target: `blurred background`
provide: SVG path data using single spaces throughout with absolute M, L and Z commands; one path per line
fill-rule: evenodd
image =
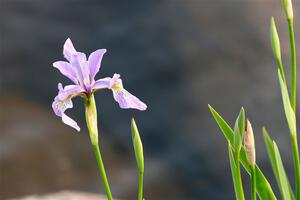
M 102 185 L 99 177 L 84 120 L 83 100 L 79 98 L 74 100 L 74 108 L 67 111 L 76 120 L 83 130 L 79 133 L 64 124 L 52 111 L 51 104 L 57 92 L 57 83 L 70 84 L 67 79 L 51 66 L 54 61 L 63 60 L 62 48 L 66 38 L 71 37 L 77 50 L 88 53 L 100 48 L 107 48 L 98 78 L 111 76 L 115 73 L 121 73 L 125 87 L 148 105 L 147 111 L 121 110 L 113 99 L 110 90 L 96 93 L 100 127 L 100 146 L 114 196 L 123 199 L 136 199 L 137 187 L 136 168 L 130 130 L 130 117 L 135 116 L 143 140 L 146 166 L 145 171 L 145 198 L 158 200 L 167 199 L 179 200 L 186 199 L 234 199 L 234 194 L 229 165 L 226 141 L 218 128 L 207 107 L 208 102 L 232 125 L 241 106 L 245 107 L 247 116 L 252 122 L 256 137 L 257 161 L 277 192 L 261 133 L 261 127 L 266 126 L 274 140 L 278 143 L 289 177 L 293 176 L 288 128 L 283 113 L 276 68 L 271 49 L 269 35 L 269 27 L 270 17 L 274 14 L 280 35 L 286 72 L 289 73 L 289 43 L 285 20 L 280 4 L 280 0 L 164 0 L 141 1 L 51 0 L 0 0 L 0 200 L 31 194 L 42 194 L 66 189 L 99 193 L 103 193 Z M 299 1 L 294 0 L 296 38 L 299 43 Z M 250 190 L 248 177 L 244 176 L 245 189 L 248 196 Z

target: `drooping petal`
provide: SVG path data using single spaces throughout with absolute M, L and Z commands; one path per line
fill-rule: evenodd
M 147 108 L 146 104 L 144 103 L 136 97 L 126 90 L 123 87 L 122 81 L 119 74 L 114 74 L 113 78 L 111 80 L 110 85 L 110 89 L 112 89 L 114 99 L 118 102 L 120 107 L 124 109 L 132 108 L 140 110 L 146 110 Z
M 65 58 L 69 61 L 71 60 L 71 57 L 77 53 L 76 49 L 74 47 L 72 42 L 70 38 L 68 38 L 64 44 L 63 50 L 63 54 Z
M 124 109 L 132 108 L 137 109 L 143 111 L 147 109 L 147 106 L 143 102 L 133 95 L 126 90 L 124 89 L 120 89 L 114 90 L 113 88 L 113 93 L 114 99 L 118 102 L 120 107 Z
M 90 54 L 89 59 L 88 57 L 88 61 L 90 72 L 90 78 L 94 80 L 97 73 L 98 73 L 101 66 L 101 62 L 104 54 L 106 53 L 106 49 L 99 49 Z
M 76 84 L 78 84 L 78 82 L 75 69 L 67 62 L 63 61 L 56 61 L 58 62 L 54 62 L 53 65 L 56 68 L 64 75 L 67 77 Z
M 78 126 L 77 122 L 72 119 L 65 114 L 63 112 L 62 117 L 62 121 L 66 124 L 77 130 L 78 132 L 80 131 L 80 127 Z
M 68 109 L 73 107 L 73 105 L 71 99 L 76 96 L 80 95 L 84 90 L 81 86 L 77 85 L 69 85 L 63 88 L 61 84 L 59 82 L 58 86 L 59 90 L 58 94 L 55 98 L 53 104 L 52 102 L 52 107 L 56 115 L 62 118 L 62 121 L 66 124 L 74 128 L 78 131 L 80 130 L 80 129 L 76 122 L 65 114 L 65 111 Z

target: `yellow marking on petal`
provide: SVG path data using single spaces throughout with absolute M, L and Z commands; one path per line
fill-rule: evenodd
M 124 87 L 120 84 L 113 84 L 113 86 L 111 88 L 114 90 L 122 90 L 123 88 Z

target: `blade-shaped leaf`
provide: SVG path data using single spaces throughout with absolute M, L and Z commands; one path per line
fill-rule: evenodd
M 214 118 L 219 126 L 219 127 L 226 138 L 230 143 L 232 146 L 234 142 L 234 133 L 230 126 L 227 123 L 209 104 L 208 106 Z
M 287 179 L 283 165 L 279 151 L 277 146 L 275 142 L 273 142 L 274 149 L 275 155 L 276 165 L 278 173 L 279 180 L 281 191 L 282 189 L 282 195 L 284 200 L 290 200 L 289 187 L 288 179 Z
M 240 198 L 239 197 L 237 185 L 238 181 L 236 177 L 237 177 L 236 170 L 235 159 L 233 154 L 232 149 L 230 145 L 230 143 L 228 143 L 229 158 L 230 162 L 231 171 L 234 187 L 234 188 L 236 199 Z
M 276 200 L 276 198 L 272 189 L 269 183 L 257 165 L 256 166 L 255 168 L 256 172 L 257 191 L 261 200 Z M 234 143 L 234 133 L 230 126 L 227 123 L 210 105 L 208 105 L 211 112 L 219 127 L 227 140 L 230 143 L 231 147 Z M 243 166 L 249 174 L 251 173 L 251 169 L 247 161 L 247 160 L 244 148 L 242 146 L 240 154 L 240 160 Z
M 288 124 L 290 131 L 293 136 L 296 134 L 296 123 L 295 114 L 291 106 L 291 105 L 288 92 L 287 87 L 282 78 L 280 74 L 279 68 L 278 70 L 278 74 L 281 90 L 282 97 L 284 108 L 285 114 Z
M 266 129 L 264 127 L 263 129 L 263 135 L 267 149 L 268 154 L 275 177 L 281 194 L 282 196 L 284 195 L 282 189 L 280 185 L 279 173 L 277 169 L 276 155 L 275 152 L 274 146 L 272 141 Z M 295 199 L 294 196 L 290 183 L 288 182 L 289 193 L 290 195 L 290 199 Z M 284 176 L 286 177 L 286 181 L 287 179 L 288 181 L 286 173 L 284 170 Z
M 243 108 L 241 108 L 240 112 L 236 120 L 234 130 L 234 148 L 236 152 L 239 151 L 240 151 L 242 144 L 243 138 L 245 127 L 245 112 Z

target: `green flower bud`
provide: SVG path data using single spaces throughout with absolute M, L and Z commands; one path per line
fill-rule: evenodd
M 138 167 L 140 172 L 144 172 L 144 164 L 143 147 L 142 142 L 140 138 L 139 132 L 136 124 L 134 118 L 132 118 L 131 123 L 131 127 L 132 137 L 134 148 L 136 160 Z
M 273 50 L 274 55 L 277 61 L 277 62 L 281 62 L 281 56 L 280 41 L 278 35 L 277 29 L 276 27 L 274 18 L 272 16 L 270 26 L 271 42 Z
M 293 18 L 293 13 L 292 0 L 282 0 L 283 7 L 287 18 L 288 20 L 292 20 Z

